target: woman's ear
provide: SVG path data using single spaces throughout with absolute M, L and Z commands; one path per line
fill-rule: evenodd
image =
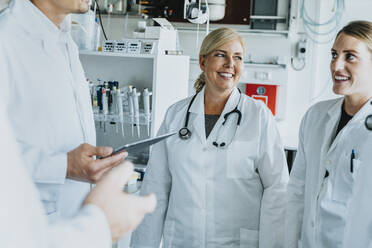
M 202 55 L 199 56 L 199 62 L 200 68 L 204 73 L 205 69 L 205 64 L 206 56 Z

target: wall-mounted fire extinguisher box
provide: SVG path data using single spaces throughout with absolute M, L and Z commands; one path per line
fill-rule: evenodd
M 264 102 L 272 112 L 273 115 L 277 114 L 276 113 L 276 103 L 277 89 L 278 85 L 255 84 L 251 84 L 247 83 L 246 86 L 246 94 L 251 97 L 257 100 L 260 100 Z

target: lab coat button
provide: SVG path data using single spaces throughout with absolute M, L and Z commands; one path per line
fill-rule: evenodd
M 328 159 L 327 164 L 331 165 L 329 164 L 332 164 L 332 162 L 333 161 L 329 160 Z
M 201 150 L 206 151 L 207 151 L 207 148 L 205 147 Z

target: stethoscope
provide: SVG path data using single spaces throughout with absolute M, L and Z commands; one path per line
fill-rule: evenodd
M 365 120 L 365 127 L 370 131 L 372 131 L 372 115 L 368 115 Z M 372 101 L 370 101 L 371 106 L 372 105 Z
M 182 140 L 186 140 L 190 138 L 192 134 L 188 127 L 189 118 L 190 114 L 190 109 L 198 93 L 196 93 L 191 100 L 188 106 L 186 116 L 185 123 L 184 127 L 179 130 L 179 136 Z M 241 94 L 242 96 L 240 89 L 238 89 L 240 96 L 239 95 L 239 100 L 237 104 L 233 110 L 229 112 L 224 115 L 224 120 L 222 124 L 224 126 L 229 116 L 234 113 L 238 115 L 237 124 L 237 126 L 240 126 L 242 115 L 241 111 L 238 108 L 239 104 L 241 100 Z M 217 141 L 214 141 L 212 144 L 217 147 L 225 147 L 226 143 L 221 141 L 218 145 Z

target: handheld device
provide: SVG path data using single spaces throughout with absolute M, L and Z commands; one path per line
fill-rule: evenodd
M 171 132 L 173 133 L 169 133 L 152 138 L 147 139 L 124 145 L 113 152 L 111 155 L 110 155 L 106 157 L 112 156 L 125 150 L 126 151 L 129 153 L 138 151 L 145 148 L 157 143 L 163 140 L 176 134 L 178 132 Z M 101 157 L 98 159 L 107 158 L 105 157 Z

